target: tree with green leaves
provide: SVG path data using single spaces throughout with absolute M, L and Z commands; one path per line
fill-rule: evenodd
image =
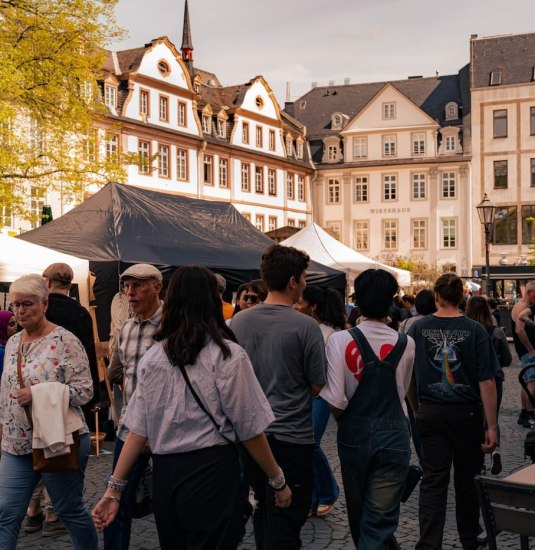
M 103 150 L 102 135 L 96 129 L 106 113 L 98 84 L 104 62 L 105 48 L 108 43 L 121 37 L 124 32 L 116 26 L 114 11 L 117 0 L 0 0 L 0 207 L 20 217 L 29 218 L 29 197 L 37 197 L 45 191 L 60 191 L 63 200 L 72 201 L 82 196 L 88 185 L 124 180 L 126 176 L 124 166 L 126 159 L 119 155 L 98 155 L 99 148 Z

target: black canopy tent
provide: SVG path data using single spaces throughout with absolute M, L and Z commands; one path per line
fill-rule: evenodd
M 118 275 L 133 263 L 152 263 L 161 270 L 166 281 L 178 266 L 190 264 L 203 265 L 226 277 L 229 289 L 233 290 L 242 283 L 260 277 L 259 269 L 262 253 L 274 242 L 254 227 L 229 203 L 191 198 L 119 184 L 110 183 L 81 204 L 59 218 L 31 231 L 21 234 L 19 238 L 88 260 L 96 279 L 94 287 L 100 336 L 107 341 L 110 322 L 110 304 L 119 287 Z M 306 282 L 345 291 L 346 283 L 345 273 L 311 261 Z

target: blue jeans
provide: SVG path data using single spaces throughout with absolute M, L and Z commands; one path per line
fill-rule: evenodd
M 313 457 L 314 475 L 314 484 L 312 498 L 311 509 L 316 509 L 319 504 L 332 504 L 338 499 L 339 493 L 339 489 L 328 460 L 320 445 L 324 433 L 329 419 L 330 413 L 327 402 L 319 397 L 315 397 L 312 401 L 312 413 L 315 445 Z
M 128 550 L 130 541 L 132 518 L 132 510 L 137 489 L 141 478 L 148 464 L 150 458 L 150 454 L 142 454 L 138 458 L 130 472 L 127 485 L 121 496 L 120 508 L 115 519 L 104 531 L 104 548 L 107 550 Z M 112 472 L 118 461 L 124 442 L 116 437 Z
M 387 550 L 398 525 L 401 498 L 408 472 L 410 455 L 409 432 L 362 429 L 354 429 L 352 433 L 352 441 L 337 441 L 347 505 L 348 521 L 355 546 L 360 550 Z
M 533 366 L 526 371 L 523 378 L 526 382 L 531 382 L 535 381 L 535 357 L 528 354 L 524 354 L 521 358 L 521 367 L 523 368 L 529 365 Z
M 75 550 L 97 550 L 97 534 L 91 517 L 83 501 L 84 473 L 88 458 L 90 443 L 89 434 L 80 435 L 79 468 L 75 471 L 69 471 L 57 473 L 39 473 L 33 471 L 32 454 L 14 455 L 3 451 L 0 463 L 0 549 L 5 550 L 15 550 L 20 528 L 33 492 L 40 478 L 43 479 L 52 501 L 55 510 L 67 528 Z

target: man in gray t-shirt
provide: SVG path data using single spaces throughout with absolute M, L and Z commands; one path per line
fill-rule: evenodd
M 305 272 L 310 258 L 306 254 L 291 247 L 273 245 L 262 257 L 261 272 L 269 293 L 264 303 L 239 313 L 232 320 L 230 325 L 240 345 L 245 348 L 252 362 L 255 373 L 275 415 L 275 420 L 266 431 L 273 454 L 284 472 L 286 480 L 292 491 L 292 505 L 285 509 L 275 507 L 273 492 L 261 470 L 247 454 L 243 455 L 246 477 L 253 487 L 258 504 L 253 517 L 257 549 L 266 550 L 296 550 L 301 547 L 300 530 L 308 515 L 313 484 L 313 456 L 314 442 L 311 409 L 311 395 L 319 393 L 325 381 L 325 354 L 322 334 L 318 324 L 311 318 L 303 315 L 293 309 L 306 285 Z

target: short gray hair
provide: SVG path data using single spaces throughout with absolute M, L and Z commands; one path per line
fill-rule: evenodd
M 9 293 L 13 294 L 17 293 L 37 297 L 42 302 L 48 299 L 48 289 L 44 279 L 41 275 L 35 274 L 30 274 L 22 276 L 14 281 L 10 286 Z
M 218 290 L 219 294 L 223 294 L 226 288 L 226 282 L 225 278 L 221 275 L 215 272 L 215 276 L 217 280 Z

